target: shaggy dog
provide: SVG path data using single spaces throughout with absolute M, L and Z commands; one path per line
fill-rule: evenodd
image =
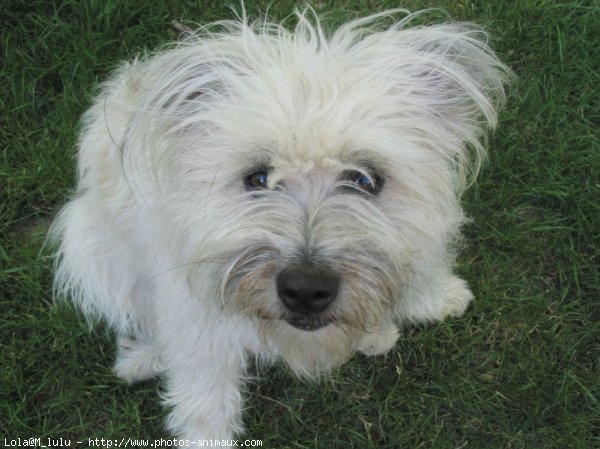
M 292 31 L 266 20 L 250 24 L 245 17 L 208 26 L 163 50 L 119 66 L 84 117 L 78 148 L 78 183 L 76 195 L 58 214 L 50 233 L 57 243 L 56 294 L 68 296 L 89 317 L 106 319 L 118 336 L 117 375 L 130 382 L 160 376 L 165 380 L 164 403 L 170 410 L 167 427 L 176 436 L 189 439 L 228 439 L 241 431 L 242 390 L 247 358 L 282 360 L 299 376 L 316 377 L 347 361 L 357 351 L 374 356 L 392 349 L 401 323 L 441 320 L 462 314 L 474 295 L 452 269 L 461 225 L 465 220 L 459 201 L 471 175 L 476 174 L 484 156 L 483 140 L 486 130 L 495 126 L 508 71 L 487 46 L 485 32 L 466 23 L 413 26 L 410 13 L 390 24 L 397 10 L 354 20 L 327 34 L 312 9 L 296 13 L 297 24 Z

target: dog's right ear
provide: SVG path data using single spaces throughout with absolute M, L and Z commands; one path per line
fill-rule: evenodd
M 231 82 L 245 65 L 237 47 L 231 45 L 232 36 L 227 33 L 211 33 L 206 30 L 196 33 L 189 28 L 176 22 L 174 26 L 179 33 L 179 40 L 168 45 L 154 54 L 134 63 L 139 81 L 140 91 L 143 96 L 140 106 L 140 112 L 159 117 L 163 120 L 171 120 L 178 122 L 200 113 L 212 104 L 216 104 L 231 94 Z M 235 25 L 241 29 L 244 24 L 223 23 L 232 29 Z
M 211 103 L 218 101 L 226 94 L 226 73 L 232 69 L 224 63 L 217 61 L 210 61 L 203 57 L 200 51 L 189 51 L 193 48 L 182 48 L 173 51 L 162 53 L 154 59 L 147 62 L 148 73 L 151 77 L 147 86 L 147 96 L 144 100 L 144 111 L 159 116 L 163 119 L 171 119 L 178 122 L 202 111 Z M 189 55 L 182 55 L 178 53 L 189 53 Z

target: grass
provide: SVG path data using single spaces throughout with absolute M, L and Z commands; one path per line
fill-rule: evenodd
M 248 386 L 245 437 L 261 439 L 268 448 L 578 448 L 600 447 L 600 332 L 598 256 L 600 252 L 599 60 L 600 6 L 590 1 L 501 0 L 493 2 L 461 1 L 347 1 L 343 3 L 318 1 L 317 10 L 334 10 L 333 17 L 373 12 L 401 3 L 411 9 L 433 5 L 447 10 L 453 18 L 486 23 L 493 36 L 493 46 L 518 75 L 498 130 L 490 139 L 490 160 L 477 185 L 468 193 L 465 206 L 473 221 L 465 231 L 467 239 L 460 270 L 472 285 L 478 299 L 463 318 L 425 327 L 408 327 L 393 353 L 384 358 L 357 357 L 321 384 L 299 382 L 280 367 L 260 368 L 260 379 Z M 67 1 L 16 0 L 1 2 L 2 44 L 0 136 L 0 438 L 57 437 L 76 439 L 164 436 L 156 382 L 130 387 L 113 377 L 110 368 L 115 349 L 108 330 L 90 333 L 75 310 L 51 302 L 51 265 L 40 253 L 49 222 L 74 186 L 74 147 L 79 117 L 89 104 L 95 86 L 118 61 L 175 37 L 169 23 L 173 18 L 202 23 L 232 15 L 220 1 Z M 283 19 L 297 2 L 283 1 L 271 4 L 270 14 Z M 268 1 L 246 1 L 250 13 L 266 9 Z

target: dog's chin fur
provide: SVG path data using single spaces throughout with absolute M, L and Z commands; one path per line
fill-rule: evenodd
M 360 333 L 346 325 L 335 325 L 331 324 L 314 331 L 304 331 L 291 326 L 284 321 L 268 321 L 260 324 L 260 329 L 264 344 L 271 345 L 273 354 L 285 361 L 288 367 L 297 375 L 301 377 L 312 378 L 323 373 L 329 373 L 332 369 L 345 363 L 354 353 L 358 348 Z
M 357 351 L 373 356 L 390 350 L 398 337 L 398 326 L 405 321 L 432 321 L 462 314 L 473 297 L 466 283 L 451 271 L 464 217 L 459 202 L 470 172 L 476 175 L 484 156 L 482 141 L 487 129 L 494 127 L 509 72 L 487 47 L 485 34 L 473 25 L 456 24 L 410 27 L 412 14 L 385 28 L 395 11 L 351 21 L 327 36 L 311 9 L 297 13 L 298 24 L 292 31 L 265 21 L 250 25 L 244 17 L 203 29 L 170 47 L 118 67 L 84 117 L 79 145 L 77 193 L 55 219 L 50 235 L 57 244 L 56 295 L 70 297 L 88 317 L 105 319 L 118 336 L 117 375 L 130 382 L 162 375 L 165 380 L 164 403 L 171 408 L 166 427 L 181 438 L 228 438 L 241 431 L 241 392 L 247 357 L 284 361 L 297 376 L 316 377 L 347 361 Z M 280 285 L 283 272 L 302 276 L 304 299 L 312 281 L 327 285 L 318 302 L 298 304 Z

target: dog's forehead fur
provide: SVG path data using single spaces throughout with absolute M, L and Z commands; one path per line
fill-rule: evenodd
M 374 163 L 386 160 L 383 152 L 373 142 L 391 132 L 395 134 L 391 139 L 395 147 L 401 138 L 401 128 L 391 123 L 393 119 L 391 109 L 398 110 L 398 104 L 390 105 L 394 100 L 374 88 L 362 88 L 349 79 L 348 70 L 338 69 L 330 71 L 324 70 L 320 67 L 313 69 L 296 60 L 297 71 L 273 63 L 253 68 L 253 73 L 240 76 L 229 74 L 228 85 L 231 99 L 215 106 L 210 119 L 215 126 L 230 138 L 237 136 L 239 141 L 235 146 L 235 151 L 245 148 L 259 161 L 263 159 L 271 161 L 273 165 L 288 165 L 301 169 L 312 166 L 331 167 L 335 161 L 339 164 L 358 164 L 370 159 Z M 287 75 L 287 69 L 294 72 Z
M 313 22 L 304 17 L 293 31 L 272 25 L 223 22 L 223 31 L 197 34 L 174 48 L 138 65 L 142 99 L 139 111 L 160 111 L 161 120 L 171 115 L 179 128 L 194 125 L 211 139 L 218 135 L 229 142 L 220 142 L 220 151 L 248 152 L 254 160 L 311 161 L 317 164 L 326 157 L 350 164 L 375 154 L 386 163 L 397 161 L 418 162 L 445 159 L 451 169 L 460 172 L 457 189 L 464 185 L 464 174 L 470 164 L 478 168 L 483 150 L 480 141 L 482 116 L 493 126 L 496 120 L 495 103 L 502 98 L 502 66 L 481 40 L 480 31 L 466 24 L 407 28 L 409 17 L 386 29 L 377 29 L 376 18 L 353 22 L 326 35 L 317 19 Z M 206 138 L 196 133 L 198 146 L 206 147 Z M 473 159 L 469 158 L 468 145 L 475 150 Z

